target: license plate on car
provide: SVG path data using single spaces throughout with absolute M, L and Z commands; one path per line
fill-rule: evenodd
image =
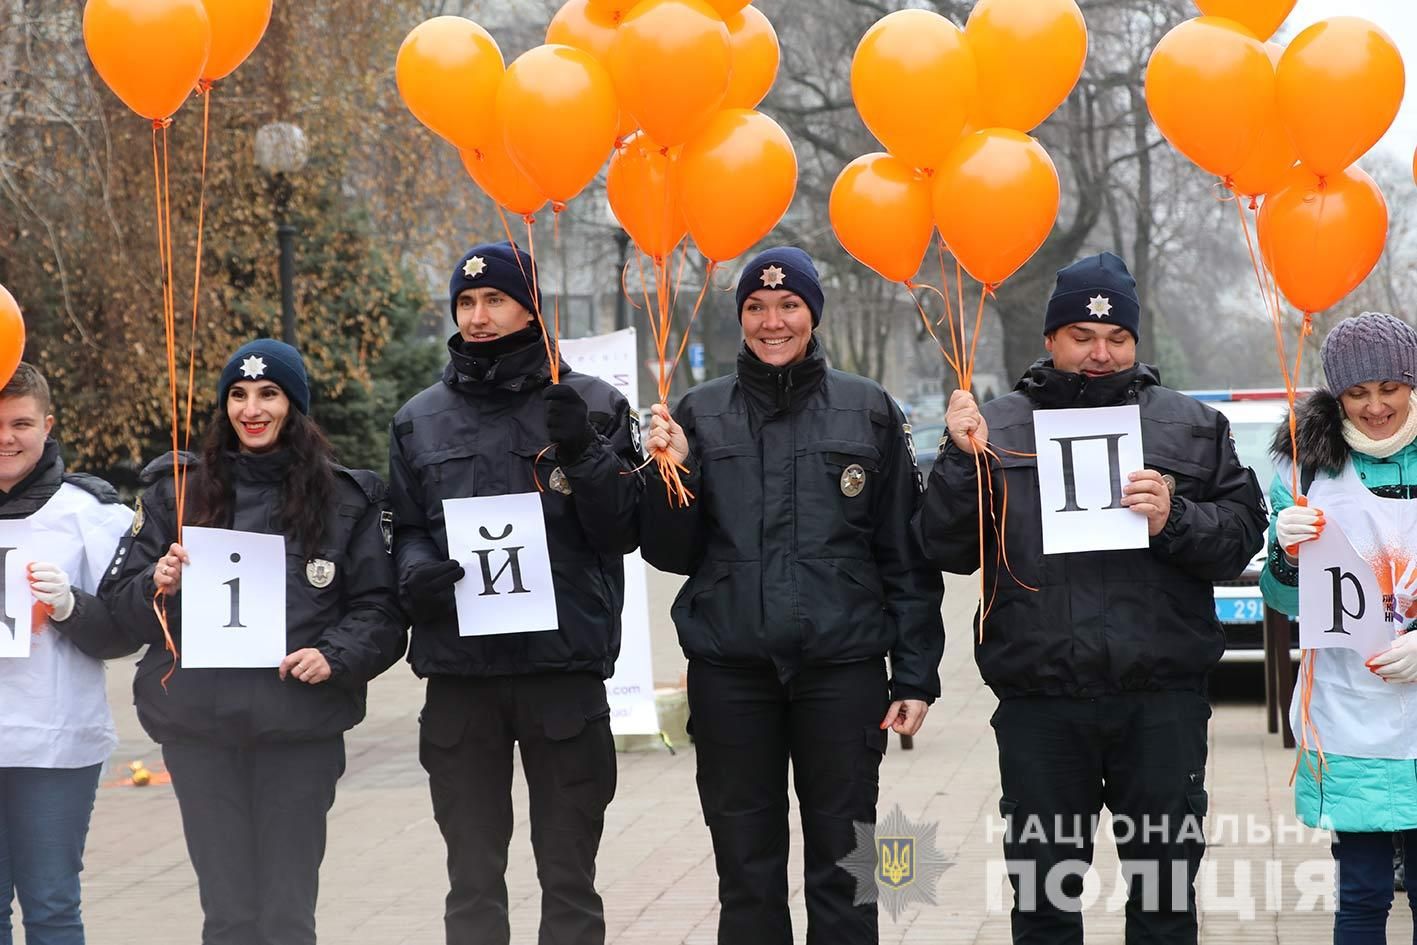
M 1215 602 L 1217 618 L 1223 623 L 1259 623 L 1263 621 L 1264 613 L 1264 603 L 1261 597 L 1249 598 L 1216 598 Z

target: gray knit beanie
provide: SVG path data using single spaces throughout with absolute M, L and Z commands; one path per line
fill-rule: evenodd
M 1334 326 L 1323 342 L 1321 354 L 1325 377 L 1330 391 L 1336 396 L 1354 386 L 1372 381 L 1392 381 L 1417 386 L 1417 329 L 1389 314 L 1366 312 L 1360 315 L 1345 319 Z

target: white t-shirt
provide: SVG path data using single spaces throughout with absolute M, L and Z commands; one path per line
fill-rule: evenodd
M 46 624 L 32 640 L 29 658 L 0 658 L 0 767 L 81 768 L 106 761 L 118 743 L 106 695 L 104 663 L 81 652 L 56 629 Z M 30 517 L 35 560 L 51 562 L 66 571 L 74 589 L 94 593 L 134 515 L 131 509 L 121 504 L 104 504 L 79 487 L 65 482 L 51 499 Z

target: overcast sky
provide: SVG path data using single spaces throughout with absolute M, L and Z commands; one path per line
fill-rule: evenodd
M 1401 50 L 1407 69 L 1408 91 L 1398 118 L 1380 145 L 1406 160 L 1411 160 L 1417 143 L 1417 94 L 1413 94 L 1414 75 L 1417 71 L 1417 0 L 1300 0 L 1276 39 L 1285 44 L 1306 27 L 1323 19 L 1340 15 L 1359 16 L 1375 23 L 1387 32 Z

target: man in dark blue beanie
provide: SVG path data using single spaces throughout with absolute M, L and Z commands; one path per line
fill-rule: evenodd
M 476 245 L 458 262 L 449 280 L 451 311 L 458 330 L 448 341 L 449 361 L 440 380 L 410 400 L 394 417 L 390 451 L 390 499 L 394 517 L 394 551 L 402 596 L 413 621 L 409 659 L 416 674 L 429 680 L 420 729 L 420 759 L 429 775 L 434 814 L 448 849 L 449 884 L 445 920 L 447 942 L 508 943 L 507 846 L 513 827 L 510 795 L 514 745 L 519 746 L 533 808 L 531 836 L 542 888 L 541 942 L 601 944 L 605 935 L 603 907 L 594 885 L 596 855 L 617 775 L 605 685 L 619 652 L 624 580 L 622 560 L 638 543 L 638 504 L 642 489 L 637 416 L 615 387 L 560 363 L 558 384 L 552 384 L 548 340 L 536 313 L 544 304 L 529 256 L 507 242 Z M 515 593 L 522 580 L 506 548 L 478 556 L 492 538 L 448 535 L 443 512 L 446 499 L 537 494 L 543 509 L 558 626 L 539 633 L 505 634 L 497 628 L 461 625 L 453 590 L 460 580 L 474 582 L 484 595 Z
M 1191 398 L 1162 386 L 1155 368 L 1137 361 L 1140 306 L 1135 282 L 1120 257 L 1104 252 L 1061 269 L 1043 321 L 1048 357 L 1033 364 L 1011 393 L 980 407 L 968 390 L 953 393 L 946 418 L 948 434 L 933 468 L 918 526 L 928 555 L 942 570 L 969 575 L 984 565 L 984 583 L 998 593 L 974 650 L 981 675 L 1001 701 L 992 722 L 999 748 L 1005 853 L 1016 894 L 1011 927 L 1015 942 L 1082 942 L 1081 878 L 1068 864 L 1091 862 L 1094 820 L 1104 802 L 1111 812 L 1128 885 L 1126 941 L 1194 945 L 1198 937 L 1193 883 L 1204 851 L 1202 820 L 1206 810 L 1207 676 L 1225 651 L 1226 635 L 1216 618 L 1212 582 L 1239 577 L 1263 543 L 1267 522 L 1262 493 L 1253 473 L 1239 462 L 1225 416 Z M 1056 445 L 1035 442 L 1033 417 L 1037 410 L 1137 406 L 1143 430 L 1144 470 L 1120 470 L 1122 505 L 1145 518 L 1151 543 L 1143 549 L 1043 555 L 1037 455 Z M 979 522 L 985 516 L 1003 528 L 1002 539 L 985 527 L 981 546 Z M 987 444 L 1002 462 L 979 455 Z M 992 484 L 980 482 L 979 459 Z

